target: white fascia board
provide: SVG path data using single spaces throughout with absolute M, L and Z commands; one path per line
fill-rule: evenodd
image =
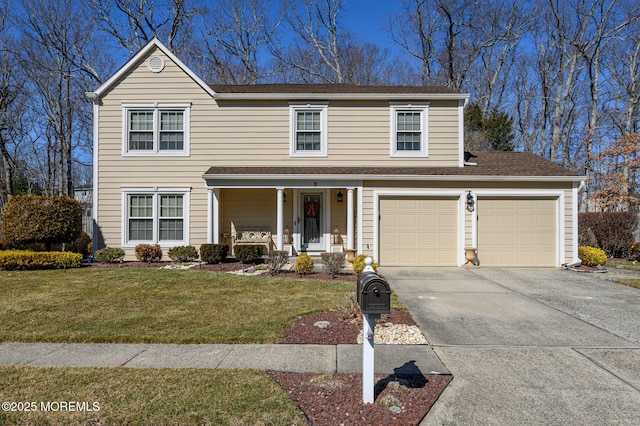
M 177 65 L 210 95 L 212 96 L 216 95 L 215 91 L 201 79 L 162 43 L 155 37 L 147 43 L 147 44 L 113 75 L 97 89 L 93 93 L 99 97 L 107 90 L 145 56 L 156 47 L 167 56 Z
M 306 101 L 323 100 L 371 100 L 394 101 L 400 101 L 409 99 L 414 100 L 468 100 L 469 94 L 427 94 L 423 93 L 409 94 L 404 93 L 400 94 L 378 93 L 216 93 L 213 97 L 217 100 L 302 100 Z

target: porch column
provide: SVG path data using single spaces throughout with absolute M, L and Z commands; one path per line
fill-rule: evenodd
M 277 231 L 278 237 L 276 247 L 278 251 L 282 251 L 284 247 L 283 241 L 284 229 L 284 188 L 277 188 Z
M 220 231 L 219 228 L 219 190 L 212 188 L 208 188 L 208 211 L 209 223 L 207 239 L 207 243 L 212 244 L 218 244 L 219 242 Z
M 354 249 L 354 188 L 347 188 L 347 245 L 346 249 Z

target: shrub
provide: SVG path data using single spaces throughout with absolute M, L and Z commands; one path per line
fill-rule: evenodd
M 211 264 L 217 264 L 222 262 L 226 259 L 229 249 L 229 245 L 217 244 L 202 244 L 200 247 L 200 259 L 205 262 Z
M 629 249 L 628 258 L 629 260 L 638 261 L 640 260 L 640 242 L 634 242 L 630 244 Z
M 323 271 L 326 273 L 331 274 L 332 278 L 339 274 L 340 270 L 344 267 L 346 258 L 346 253 L 322 253 L 321 256 L 323 264 Z
M 65 252 L 38 252 L 19 250 L 8 250 L 6 251 L 0 251 L 0 268 L 7 270 L 30 270 L 53 269 L 63 269 L 81 267 L 82 255 L 77 253 Z
M 154 245 L 146 244 L 138 244 L 135 248 L 135 253 L 136 257 L 139 261 L 146 262 L 159 262 L 162 258 L 163 254 L 161 248 L 158 244 Z
M 69 251 L 81 254 L 85 257 L 89 257 L 91 250 L 91 238 L 87 233 L 83 231 L 80 235 L 74 242 L 69 245 Z
M 103 263 L 113 263 L 120 262 L 124 259 L 125 254 L 124 250 L 120 248 L 113 248 L 107 247 L 97 251 L 95 254 L 95 258 L 98 262 Z
M 194 246 L 177 246 L 169 249 L 168 251 L 168 255 L 171 260 L 175 262 L 191 262 L 198 259 L 198 252 Z
M 4 207 L 2 218 L 2 234 L 6 244 L 12 247 L 23 247 L 30 243 L 42 243 L 46 245 L 47 250 L 51 250 L 51 245 L 55 243 L 66 243 L 75 240 L 80 234 L 82 230 L 82 219 L 83 209 L 78 201 L 68 196 L 59 196 L 55 197 L 31 195 L 20 195 L 11 197 Z
M 280 272 L 289 259 L 289 251 L 284 251 L 272 250 L 268 256 L 268 263 L 270 270 L 270 274 L 274 275 Z
M 303 275 L 311 273 L 313 269 L 314 263 L 312 257 L 305 253 L 301 253 L 297 258 L 294 266 L 297 273 Z
M 370 256 L 364 254 L 360 254 L 354 259 L 353 264 L 354 271 L 357 275 L 361 275 L 366 265 L 365 263 L 365 259 Z M 378 264 L 376 263 L 372 263 L 372 266 L 376 274 L 378 271 Z
M 607 261 L 607 257 L 605 252 L 601 249 L 593 247 L 587 246 L 580 246 L 578 249 L 578 256 L 582 261 L 583 265 L 594 267 L 598 265 L 605 265 Z
M 579 213 L 579 246 L 590 246 L 597 247 L 605 251 L 608 257 L 625 258 L 628 254 L 629 246 L 634 240 L 634 232 L 638 224 L 638 217 L 636 213 L 632 212 L 598 212 L 594 213 Z
M 263 255 L 263 246 L 259 245 L 243 245 L 234 247 L 234 253 L 236 258 L 243 263 L 250 263 L 253 261 L 260 259 Z

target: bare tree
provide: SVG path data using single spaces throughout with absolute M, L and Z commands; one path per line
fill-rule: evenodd
M 280 24 L 280 19 L 274 16 L 272 0 L 217 0 L 211 10 L 206 14 L 205 33 L 207 52 L 206 61 L 214 66 L 213 80 L 219 83 L 248 84 L 254 84 L 268 76 L 269 72 L 263 70 L 265 66 L 258 56 L 265 51 L 268 43 L 273 38 Z
M 175 52 L 187 48 L 179 43 L 180 37 L 188 34 L 189 25 L 194 17 L 200 13 L 199 8 L 189 5 L 189 0 L 91 0 L 91 4 L 95 18 L 99 21 L 103 30 L 117 42 L 119 46 L 134 54 L 149 41 L 155 37 L 165 42 L 168 48 Z

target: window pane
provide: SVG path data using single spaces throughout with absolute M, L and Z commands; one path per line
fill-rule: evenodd
M 133 218 L 152 218 L 153 214 L 153 195 L 130 195 L 130 211 L 129 216 Z
M 130 111 L 130 130 L 135 131 L 153 131 L 153 111 Z
M 164 195 L 160 197 L 160 218 L 183 218 L 183 195 Z
M 161 111 L 160 143 L 159 150 L 183 150 L 184 146 L 184 135 L 183 126 L 184 124 L 182 111 Z
M 183 240 L 183 219 L 160 219 L 160 240 Z
M 421 151 L 421 133 L 415 132 L 397 132 L 397 151 Z
M 148 241 L 153 239 L 153 219 L 129 219 L 129 240 L 144 241 Z
M 301 151 L 320 151 L 320 132 L 298 132 L 296 136 L 296 150 Z
M 305 111 L 303 112 L 297 112 L 297 130 L 308 131 L 310 130 L 315 131 L 320 131 L 320 112 L 316 111 Z
M 183 111 L 161 111 L 161 130 L 164 131 L 166 130 L 181 131 L 183 130 Z
M 401 111 L 397 113 L 397 132 L 406 131 L 421 131 L 421 113 L 419 112 Z

